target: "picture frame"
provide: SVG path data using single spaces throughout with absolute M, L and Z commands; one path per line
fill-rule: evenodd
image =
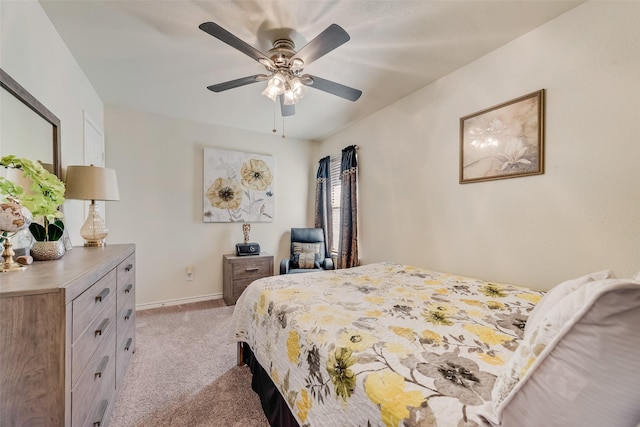
M 460 118 L 460 151 L 459 184 L 544 174 L 544 136 L 545 90 L 542 89 Z
M 203 222 L 207 223 L 218 222 L 270 222 L 274 221 L 275 199 L 275 164 L 273 156 L 268 155 L 211 148 L 204 148 L 203 155 Z

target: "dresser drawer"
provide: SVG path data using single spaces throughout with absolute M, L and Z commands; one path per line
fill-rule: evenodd
M 118 283 L 117 300 L 117 311 L 121 312 L 124 307 L 131 304 L 132 301 L 135 306 L 135 296 L 134 298 L 135 290 L 135 282 L 131 276 L 131 279 L 126 281 L 124 285 Z
M 252 259 L 248 257 L 246 260 L 235 260 L 233 263 L 233 280 L 264 277 L 271 275 L 272 269 L 272 258 L 258 258 Z
M 89 325 L 84 332 L 72 346 L 71 371 L 72 386 L 77 380 L 82 373 L 88 362 L 102 342 L 114 335 L 116 323 L 116 303 L 115 298 L 110 298 L 106 303 L 106 305 Z
M 73 337 L 72 341 L 75 342 L 95 319 L 98 314 L 105 306 L 111 302 L 115 302 L 116 284 L 116 271 L 112 270 L 106 275 L 85 291 L 72 302 L 72 331 Z
M 100 405 L 106 396 L 112 395 L 116 387 L 115 378 L 116 365 L 115 342 L 115 334 L 111 333 L 107 339 L 105 339 L 96 352 L 87 364 L 86 368 L 80 376 L 76 384 L 72 390 L 72 424 L 74 427 L 81 426 L 92 426 L 96 420 L 100 419 Z
M 129 329 L 125 329 L 122 334 L 118 334 L 118 343 L 116 349 L 116 385 L 119 389 L 121 386 L 121 382 L 125 374 L 131 358 L 135 349 L 136 342 L 135 337 L 135 327 L 129 327 Z M 132 320 L 135 320 L 135 313 L 134 316 Z M 129 326 L 133 326 L 132 322 Z
M 135 254 L 136 253 L 132 254 L 120 263 L 117 268 L 117 281 L 119 290 L 135 280 Z

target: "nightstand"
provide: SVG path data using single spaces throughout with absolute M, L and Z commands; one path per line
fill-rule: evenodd
M 238 256 L 230 254 L 223 255 L 223 299 L 227 305 L 234 305 L 238 298 L 249 284 L 258 279 L 264 277 L 272 276 L 274 267 L 274 258 L 272 254 L 263 253 L 259 255 Z

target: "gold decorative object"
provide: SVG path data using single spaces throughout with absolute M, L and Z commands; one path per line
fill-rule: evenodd
M 19 271 L 25 268 L 14 261 L 13 257 L 15 253 L 12 248 L 12 244 L 10 240 L 16 233 L 28 227 L 33 219 L 30 211 L 21 205 L 17 199 L 11 197 L 7 197 L 8 202 L 0 203 L 0 231 L 2 231 L 3 247 L 2 256 L 3 260 L 2 265 L 1 272 Z
M 243 222 L 242 227 L 244 238 L 244 244 L 248 244 L 249 242 L 249 238 L 251 227 L 250 223 L 244 223 Z
M 8 235 L 4 237 L 4 241 L 3 245 L 4 249 L 2 253 L 3 262 L 1 272 L 20 271 L 26 267 L 19 264 L 14 261 L 13 257 L 15 253 L 12 248 L 12 244 L 11 243 Z

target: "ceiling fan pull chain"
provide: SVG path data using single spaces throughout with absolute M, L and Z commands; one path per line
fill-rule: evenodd
M 285 139 L 284 123 L 285 122 L 284 117 L 283 115 L 282 120 L 282 138 Z
M 276 127 L 276 104 L 274 101 L 273 118 L 273 127 L 272 132 L 275 133 L 277 132 Z

